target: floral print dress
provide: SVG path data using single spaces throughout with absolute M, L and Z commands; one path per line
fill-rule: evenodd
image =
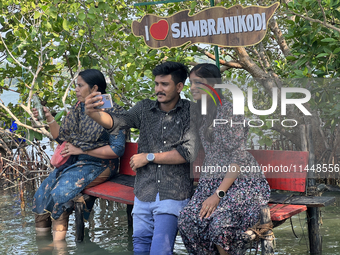
M 228 120 L 227 124 L 216 125 L 213 130 L 214 142 L 211 143 L 205 139 L 203 132 L 206 125 L 205 118 L 199 131 L 201 140 L 205 153 L 205 159 L 201 172 L 198 186 L 192 198 L 188 204 L 181 212 L 178 221 L 181 236 L 189 254 L 219 254 L 216 245 L 220 246 L 229 254 L 233 255 L 245 253 L 245 244 L 242 239 L 242 233 L 252 226 L 256 224 L 259 219 L 260 209 L 261 205 L 265 205 L 269 200 L 270 194 L 270 188 L 262 172 L 261 171 L 253 172 L 244 170 L 252 166 L 258 166 L 258 164 L 252 155 L 245 150 L 246 143 L 248 132 L 247 127 L 244 127 L 244 117 L 240 115 L 232 115 L 232 104 L 223 99 L 223 106 L 218 106 L 216 119 L 223 119 Z M 222 170 L 216 171 L 233 163 L 238 164 L 241 168 L 241 172 L 234 182 L 227 191 L 225 197 L 221 199 L 219 205 L 209 218 L 200 220 L 199 214 L 203 202 L 215 192 L 221 183 L 226 173 Z M 208 171 L 210 166 L 215 166 L 215 171 Z M 231 128 L 231 118 L 234 123 Z

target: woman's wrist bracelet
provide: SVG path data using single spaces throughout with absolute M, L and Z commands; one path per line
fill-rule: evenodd
M 49 122 L 47 122 L 48 125 L 53 124 L 51 123 L 55 122 L 55 121 L 54 117 L 53 120 Z

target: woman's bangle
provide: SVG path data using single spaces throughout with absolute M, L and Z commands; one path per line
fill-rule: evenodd
M 46 123 L 49 125 L 53 123 L 54 121 L 55 123 L 55 119 L 54 119 L 51 121 Z

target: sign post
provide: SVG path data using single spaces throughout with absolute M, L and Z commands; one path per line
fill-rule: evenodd
M 219 70 L 220 68 L 219 57 L 219 53 L 218 49 L 219 50 L 217 45 L 214 46 L 215 55 L 215 59 L 216 65 L 218 68 Z M 210 0 L 210 4 L 212 8 L 214 5 L 214 0 Z
M 279 4 L 278 2 L 267 7 L 255 6 L 250 6 L 244 7 L 240 5 L 236 5 L 229 8 L 218 6 L 214 6 L 205 9 L 193 15 L 189 15 L 190 10 L 184 10 L 170 16 L 166 17 L 157 16 L 152 14 L 147 14 L 139 21 L 133 21 L 132 26 L 132 31 L 135 36 L 144 38 L 144 42 L 151 48 L 157 49 L 164 47 L 170 48 L 179 47 L 186 44 L 202 43 L 227 47 L 241 47 L 254 45 L 262 41 L 266 34 L 269 20 L 273 15 Z M 140 3 L 135 5 L 154 4 L 172 2 L 179 2 L 179 0 L 168 0 L 170 1 Z M 216 64 L 219 68 L 219 61 L 218 46 L 214 47 L 215 52 Z M 210 0 L 211 5 L 214 5 L 214 0 Z

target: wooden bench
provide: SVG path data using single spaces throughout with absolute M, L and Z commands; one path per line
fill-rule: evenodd
M 248 150 L 255 158 L 263 169 L 268 182 L 272 190 L 279 190 L 297 192 L 295 195 L 285 194 L 278 194 L 272 193 L 270 200 L 268 205 L 270 209 L 270 219 L 274 222 L 274 227 L 280 225 L 287 219 L 299 213 L 307 210 L 307 207 L 322 207 L 330 204 L 335 201 L 335 197 L 311 197 L 305 196 L 307 175 L 306 167 L 308 164 L 308 152 L 293 151 Z M 129 205 L 127 208 L 129 223 L 131 225 L 131 212 L 134 199 L 133 188 L 133 183 L 135 174 L 130 167 L 129 162 L 131 156 L 137 153 L 138 144 L 127 142 L 125 152 L 121 159 L 118 177 L 94 187 L 84 190 L 83 193 L 89 195 Z M 194 165 L 201 165 L 204 157 L 199 156 Z M 83 234 L 76 234 L 76 241 L 82 241 Z M 83 230 L 83 221 L 75 224 L 81 224 Z M 83 217 L 76 216 L 76 220 Z
M 83 193 L 93 196 L 130 205 L 133 205 L 134 199 L 133 187 L 134 183 L 134 179 L 136 174 L 131 168 L 129 162 L 132 155 L 137 154 L 138 144 L 136 143 L 127 142 L 125 146 L 125 153 L 120 159 L 119 171 L 118 176 L 109 181 L 93 187 L 84 190 Z
M 268 204 L 269 210 L 264 207 L 261 211 L 260 219 L 262 224 L 267 223 L 271 220 L 273 224 L 273 227 L 277 227 L 291 217 L 301 212 L 306 211 L 310 207 L 323 207 L 329 205 L 335 201 L 335 197 L 306 196 L 307 180 L 309 153 L 305 151 L 292 151 L 258 150 L 249 150 L 261 167 L 272 190 L 271 196 Z M 272 239 L 270 235 L 269 237 L 261 240 L 261 250 L 262 254 L 274 254 Z M 281 191 L 290 191 L 285 194 L 275 193 L 274 190 Z M 253 238 L 255 237 L 251 231 L 247 231 Z M 270 212 L 270 216 L 263 215 L 267 212 Z M 271 230 L 266 233 L 266 234 L 271 234 Z
M 249 151 L 257 161 L 263 170 L 267 180 L 272 190 L 281 190 L 297 192 L 305 192 L 307 172 L 306 173 L 305 168 L 308 164 L 308 152 L 262 150 L 249 150 Z M 271 220 L 274 222 L 281 222 L 299 213 L 307 210 L 307 206 L 304 204 L 290 204 L 292 203 L 280 204 L 287 198 L 284 194 L 284 199 L 280 202 L 275 199 L 272 193 L 269 204 Z M 302 166 L 298 170 L 294 172 L 294 166 Z M 283 171 L 288 168 L 287 172 Z

